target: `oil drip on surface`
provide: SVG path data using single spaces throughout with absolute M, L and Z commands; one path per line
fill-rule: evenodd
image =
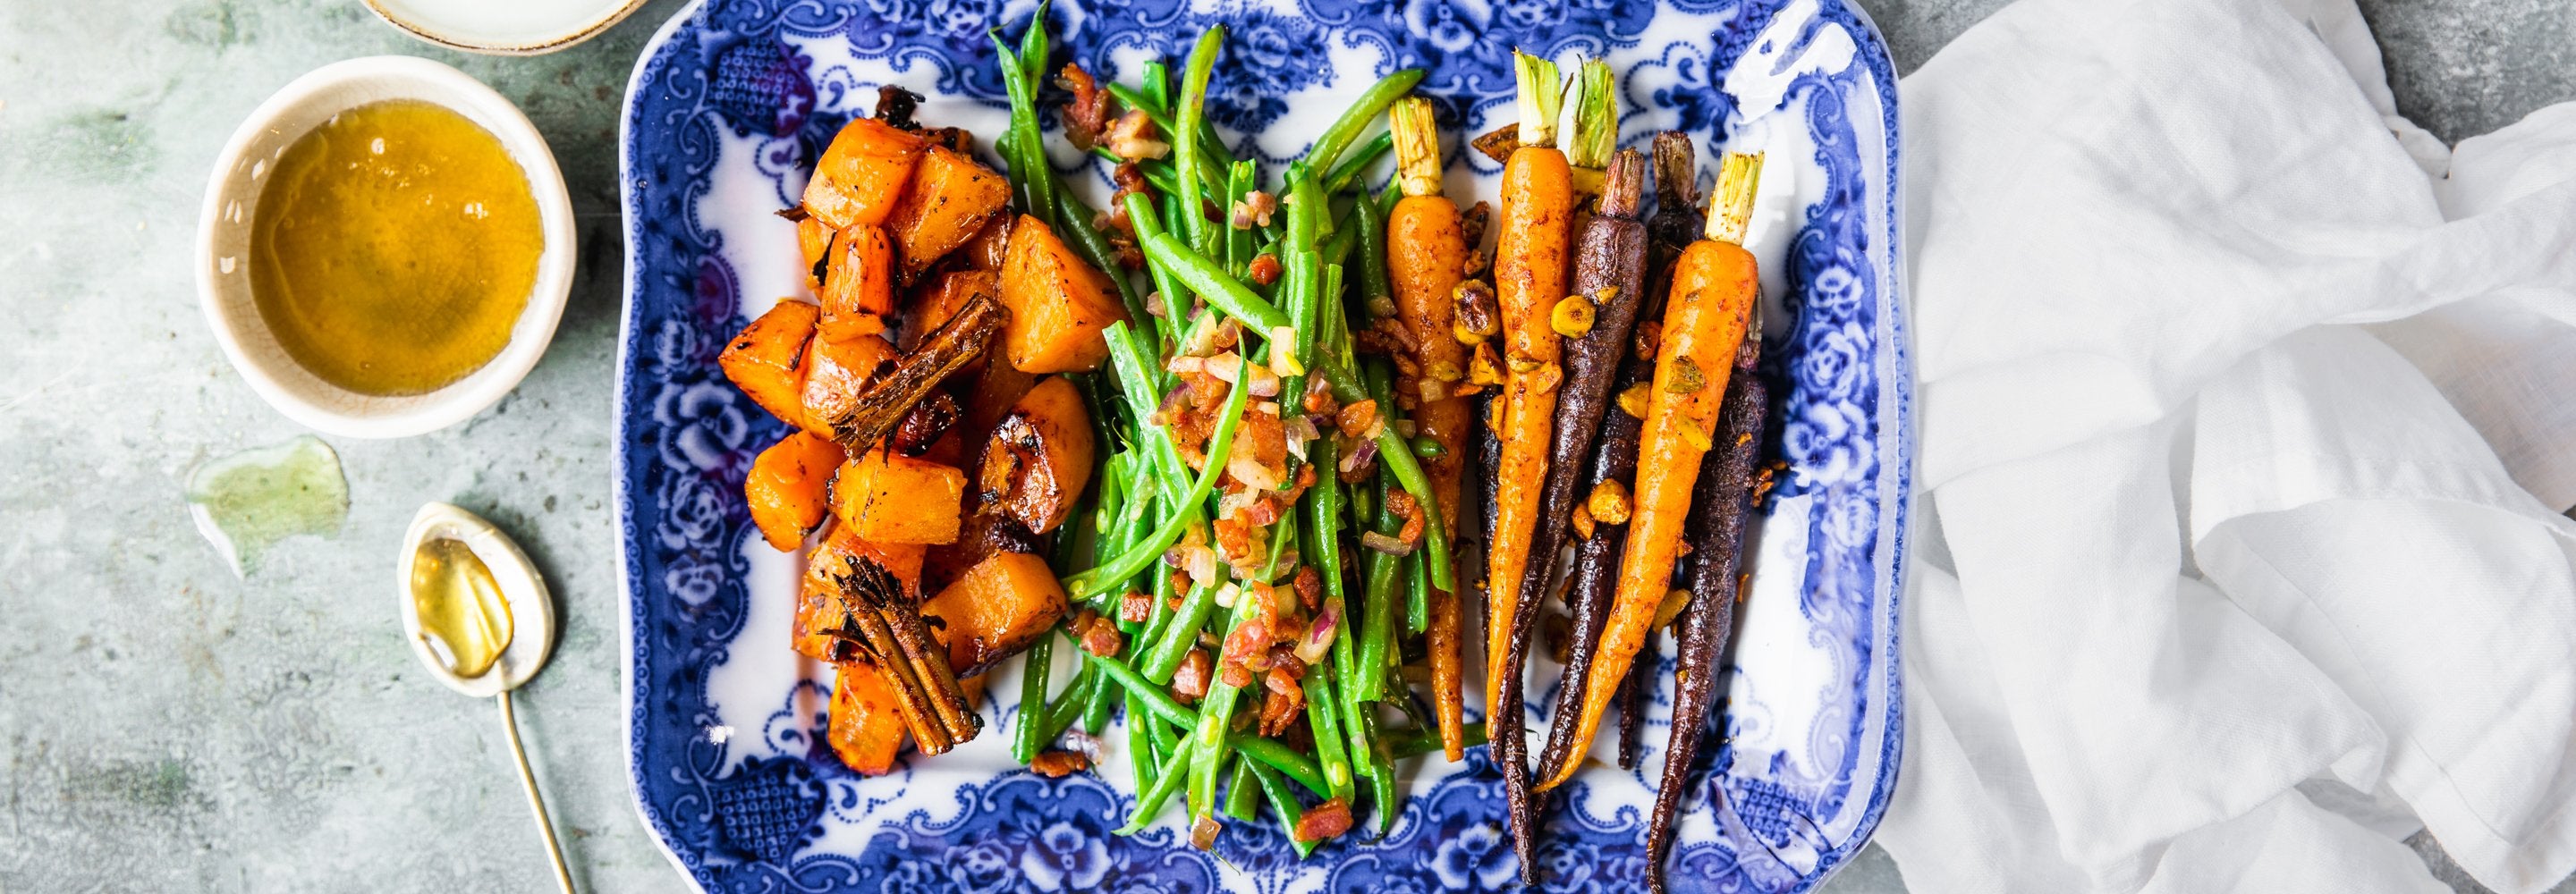
M 348 511 L 348 492 L 336 453 L 322 440 L 307 434 L 281 444 L 250 449 L 204 463 L 191 473 L 186 488 L 186 502 L 199 530 L 222 554 L 238 576 L 245 577 L 255 571 L 260 557 L 279 540 L 302 533 L 326 537 L 337 535 Z

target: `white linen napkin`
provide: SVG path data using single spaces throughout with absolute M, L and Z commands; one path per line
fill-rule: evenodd
M 2451 152 L 2395 114 L 2369 34 L 2351 0 L 2026 0 L 1968 31 L 1902 85 L 1910 289 L 1921 379 L 1923 528 L 1906 604 L 1907 744 L 1898 793 L 1878 834 L 1915 891 L 2444 891 L 2399 839 L 2425 827 L 2477 879 L 2505 893 L 2542 890 L 2576 869 L 2576 522 L 2555 514 L 2576 501 L 2576 106 L 2553 109 Z

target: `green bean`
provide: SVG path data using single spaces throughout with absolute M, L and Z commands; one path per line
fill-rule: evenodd
M 1176 124 L 1165 104 L 1154 101 L 1153 97 L 1140 93 L 1134 89 L 1114 82 L 1107 86 L 1112 95 L 1131 108 L 1142 110 L 1166 136 L 1177 134 Z M 1218 138 L 1212 126 L 1202 120 L 1196 145 L 1201 158 L 1203 170 L 1221 170 L 1231 166 L 1236 161 Z M 1207 185 L 1213 188 L 1222 188 L 1222 183 L 1210 181 Z
M 1419 634 L 1427 631 L 1430 591 L 1425 555 L 1420 552 L 1407 557 L 1406 564 L 1408 587 L 1406 630 L 1411 633 Z
M 1335 697 L 1344 705 L 1356 701 L 1357 637 L 1356 621 L 1342 595 L 1330 594 L 1325 599 L 1326 610 L 1337 614 L 1340 619 L 1338 632 L 1331 646 L 1329 664 L 1334 668 Z M 1343 721 L 1348 722 L 1346 712 Z
M 1122 686 L 1124 705 L 1123 715 L 1136 790 L 1141 792 L 1152 787 L 1157 779 L 1154 756 L 1157 752 L 1151 731 L 1160 722 L 1147 715 L 1140 695 Z
M 1147 678 L 1158 684 L 1168 684 L 1215 609 L 1214 594 L 1219 585 L 1212 581 L 1195 586 L 1188 595 L 1171 623 L 1146 657 L 1143 669 Z
M 1425 71 L 1421 69 L 1402 69 L 1388 75 L 1369 87 L 1315 142 L 1304 156 L 1292 166 L 1292 174 L 1319 169 L 1329 171 L 1345 149 L 1398 98 L 1402 97 L 1424 78 Z
M 1329 786 L 1317 764 L 1304 754 L 1272 739 L 1251 735 L 1237 734 L 1227 739 L 1229 746 L 1266 764 L 1299 783 L 1319 797 L 1329 797 Z
M 1211 674 L 1217 679 L 1212 680 L 1200 702 L 1199 719 L 1193 733 L 1200 752 L 1190 769 L 1189 800 L 1193 820 L 1206 816 L 1215 794 L 1216 776 L 1227 753 L 1226 739 L 1242 688 L 1224 681 L 1221 674 Z M 1224 629 L 1227 635 L 1247 620 L 1256 601 L 1247 593 L 1239 593 Z
M 1301 859 L 1311 854 L 1318 844 L 1296 838 L 1295 830 L 1302 819 L 1303 811 L 1293 793 L 1276 773 L 1256 761 L 1250 765 L 1258 785 L 1274 811 L 1279 814 L 1289 833 L 1289 840 Z
M 1149 237 L 1140 237 L 1140 246 L 1149 262 L 1165 266 L 1180 283 L 1218 309 L 1263 333 L 1290 325 L 1290 320 L 1269 302 L 1232 277 L 1218 264 L 1170 233 L 1159 233 Z M 1174 299 L 1166 297 L 1167 308 Z
M 1104 582 L 1124 582 L 1156 560 L 1178 540 L 1184 527 L 1196 515 L 1190 510 L 1205 502 L 1212 492 L 1218 475 L 1224 471 L 1224 463 L 1211 461 L 1175 505 L 1182 508 L 1173 514 L 1145 540 L 1105 565 L 1067 579 L 1064 587 L 1077 600 L 1105 591 Z M 1242 417 L 1248 388 L 1232 388 L 1207 452 L 1211 458 L 1229 455 L 1237 426 Z M 1246 362 L 1239 360 L 1237 376 L 1241 376 Z
M 1372 797 L 1376 801 L 1381 834 L 1391 830 L 1402 809 L 1402 798 L 1396 786 L 1397 780 L 1389 757 L 1377 743 L 1381 741 L 1377 735 L 1377 719 L 1373 715 L 1361 718 L 1373 747 L 1368 758 L 1371 771 L 1368 775 Z
M 1023 58 L 1012 51 L 996 31 L 989 35 L 995 47 L 1011 108 L 1006 157 L 1025 212 L 1052 224 L 1056 216 L 1051 174 L 1037 126 L 1034 83 L 1025 70 Z M 1033 37 L 1042 52 L 1045 44 L 1042 8 L 1038 17 L 1033 18 L 1024 42 Z M 1036 64 L 1043 65 L 1042 55 Z
M 1127 824 L 1113 832 L 1121 836 L 1129 836 L 1145 829 L 1179 788 L 1184 776 L 1183 767 L 1192 757 L 1192 744 L 1184 740 L 1157 766 L 1155 783 L 1140 793 L 1137 807 Z
M 1189 296 L 1165 266 L 1148 263 L 1148 274 L 1161 298 L 1164 311 L 1162 315 L 1153 317 L 1158 344 L 1167 351 L 1177 346 L 1179 321 L 1190 309 Z M 1153 201 L 1145 195 L 1130 193 L 1125 200 L 1131 225 L 1140 240 L 1146 235 L 1162 233 L 1160 220 Z M 1160 369 L 1149 362 L 1148 369 Z
M 1222 813 L 1233 819 L 1249 822 L 1257 819 L 1258 801 L 1257 783 L 1254 779 L 1250 767 L 1256 762 L 1247 757 L 1239 756 L 1232 761 L 1232 771 L 1229 778 Z
M 1350 798 L 1355 795 L 1355 788 L 1335 705 L 1332 664 L 1328 661 L 1309 666 L 1301 684 L 1319 763 L 1335 797 Z
M 1358 660 L 1353 671 L 1359 675 L 1357 695 L 1362 701 L 1385 701 L 1386 662 L 1397 612 L 1394 592 L 1401 567 L 1398 557 L 1371 552 L 1368 568 L 1369 574 L 1364 594 Z M 1379 533 L 1389 533 L 1381 520 Z
M 1168 90 L 1169 82 L 1167 66 L 1158 58 L 1143 63 L 1140 79 L 1144 87 L 1140 99 L 1144 100 L 1141 107 L 1151 109 L 1168 108 Z M 1139 106 L 1137 101 L 1118 91 L 1121 86 L 1113 82 L 1111 86 L 1114 94 L 1132 106 Z
M 1295 514 L 1291 512 L 1282 515 L 1279 521 L 1270 529 L 1268 554 L 1258 578 L 1264 582 L 1276 581 L 1282 569 L 1281 564 L 1287 553 L 1289 544 L 1295 541 L 1298 533 Z
M 1056 741 L 1084 715 L 1090 699 L 1102 689 L 1102 675 L 1086 663 L 1077 668 L 1075 679 L 1061 698 L 1045 708 L 1044 726 L 1040 733 L 1038 748 L 1042 750 Z
M 1312 559 L 1329 595 L 1339 597 L 1344 594 L 1343 563 L 1338 523 L 1341 507 L 1341 483 L 1338 477 L 1338 447 L 1331 437 L 1321 437 L 1308 444 L 1309 455 L 1317 470 L 1317 483 L 1306 495 L 1315 546 Z
M 1296 780 L 1321 797 L 1330 797 L 1330 788 L 1319 766 L 1304 754 L 1268 738 L 1237 733 L 1228 736 L 1224 741 L 1228 746 L 1247 754 Z M 1151 715 L 1189 732 L 1200 726 L 1201 715 L 1180 704 L 1159 686 L 1147 681 L 1133 669 L 1114 658 L 1089 656 L 1085 659 L 1100 666 L 1109 679 L 1139 695 Z M 1188 747 L 1196 741 L 1192 735 L 1183 734 L 1176 741 L 1175 748 Z
M 1152 350 L 1138 341 L 1138 336 L 1124 320 L 1111 324 L 1102 331 L 1109 349 L 1111 365 L 1131 414 L 1140 419 L 1150 419 L 1159 405 L 1158 387 L 1160 366 L 1154 362 Z M 1163 494 L 1176 495 L 1185 490 L 1189 481 L 1186 468 L 1168 434 L 1152 439 L 1151 465 Z M 1183 512 L 1192 507 L 1183 505 L 1170 507 Z
M 1111 710 L 1123 692 L 1122 688 L 1106 678 L 1105 674 L 1094 670 L 1092 689 L 1087 695 L 1081 718 L 1083 728 L 1093 736 L 1106 737 Z
M 1393 132 L 1380 132 L 1377 136 L 1363 146 L 1351 157 L 1334 166 L 1324 178 L 1324 187 L 1329 192 L 1336 193 L 1347 191 L 1353 182 L 1363 175 L 1366 169 L 1377 160 L 1393 149 Z
M 1405 759 L 1441 751 L 1443 746 L 1439 731 L 1435 728 L 1424 727 L 1398 735 L 1387 736 L 1387 745 L 1391 756 L 1396 759 Z M 1486 744 L 1489 740 L 1486 724 L 1480 721 L 1463 724 L 1462 747 L 1471 747 Z
M 1231 167 L 1223 201 L 1218 205 L 1226 224 L 1215 229 L 1224 245 L 1227 271 L 1239 280 L 1247 275 L 1254 252 L 1256 231 L 1251 227 L 1236 228 L 1232 225 L 1230 208 L 1257 188 L 1255 165 L 1249 161 L 1239 161 Z
M 1040 635 L 1038 639 L 1024 654 L 1019 713 L 1014 731 L 1012 754 L 1017 763 L 1025 764 L 1034 759 L 1041 743 L 1040 734 L 1044 719 L 1053 643 L 1057 634 L 1051 629 Z
M 1200 36 L 1187 60 L 1176 120 L 1172 127 L 1178 183 L 1176 193 L 1183 215 L 1179 225 L 1192 244 L 1203 247 L 1208 244 L 1207 234 L 1211 225 L 1202 212 L 1200 189 L 1203 167 L 1199 157 L 1200 129 L 1204 116 L 1208 84 L 1226 29 L 1221 25 L 1213 25 Z

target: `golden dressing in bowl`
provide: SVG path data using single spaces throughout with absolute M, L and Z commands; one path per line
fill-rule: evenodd
M 544 238 L 528 178 L 496 137 L 458 112 L 431 103 L 396 99 L 344 111 L 293 142 L 275 161 L 254 213 L 249 264 L 254 301 L 278 342 L 293 360 L 323 380 L 351 391 L 379 397 L 433 392 L 485 365 L 506 345 L 534 285 Z

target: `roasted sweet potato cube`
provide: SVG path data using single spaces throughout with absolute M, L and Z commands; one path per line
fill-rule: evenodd
M 1044 223 L 1023 215 L 1013 226 L 1001 280 L 1001 302 L 1013 312 L 1003 335 L 1011 363 L 1022 371 L 1039 374 L 1095 370 L 1107 357 L 1107 346 L 1100 332 L 1126 315 L 1109 277 L 1085 263 Z
M 968 156 L 936 145 L 923 154 L 913 167 L 912 178 L 888 225 L 901 249 L 904 275 L 908 282 L 953 250 L 967 243 L 992 219 L 1004 213 L 1011 193 L 1006 179 Z
M 781 301 L 737 334 L 721 354 L 718 363 L 730 380 L 764 410 L 789 423 L 801 425 L 805 419 L 802 397 L 806 353 L 817 323 L 819 310 L 815 305 L 797 301 Z
M 979 673 L 1029 645 L 1055 625 L 1067 609 L 1069 599 L 1043 557 L 1025 553 L 1003 552 L 990 556 L 922 605 L 923 618 L 934 630 L 943 631 L 951 665 L 961 675 Z
M 828 516 L 830 480 L 845 459 L 844 450 L 828 438 L 796 430 L 756 456 L 745 482 L 745 494 L 753 521 L 771 547 L 783 552 L 797 550 L 804 538 Z
M 833 513 L 860 538 L 879 543 L 935 544 L 952 542 L 957 536 L 965 484 L 964 472 L 954 467 L 899 455 L 880 448 L 845 461 L 833 485 Z
M 927 547 L 922 568 L 922 591 L 934 593 L 947 588 L 968 571 L 994 554 L 1005 552 L 1038 553 L 1041 545 L 1037 537 L 1016 520 L 999 513 L 978 513 L 970 501 L 961 521 L 961 530 L 955 542 Z
M 892 683 L 876 665 L 861 660 L 839 663 L 829 710 L 828 740 L 836 755 L 851 769 L 864 775 L 880 775 L 890 771 L 908 733 Z
M 1030 389 L 999 422 L 982 453 L 978 483 L 979 505 L 992 504 L 1039 535 L 1051 531 L 1069 517 L 1091 474 L 1095 449 L 1087 410 L 1077 389 L 1063 376 L 1049 376 Z
M 832 230 L 843 230 L 855 224 L 882 225 L 891 215 L 911 179 L 912 168 L 928 145 L 922 138 L 874 119 L 853 119 L 837 134 L 818 162 L 801 198 L 805 210 Z
M 818 432 L 830 432 L 829 421 L 848 414 L 869 385 L 891 368 L 894 358 L 893 344 L 874 334 L 830 338 L 819 332 L 808 349 L 807 367 L 800 398 L 805 428 Z
M 1007 257 L 1008 243 L 1016 218 L 1006 213 L 997 215 L 974 235 L 964 248 L 966 268 L 1000 272 Z
M 841 232 L 831 253 L 820 296 L 823 319 L 827 321 L 850 315 L 888 315 L 894 312 L 894 292 L 897 276 L 893 243 L 886 229 L 876 225 L 858 224 Z

